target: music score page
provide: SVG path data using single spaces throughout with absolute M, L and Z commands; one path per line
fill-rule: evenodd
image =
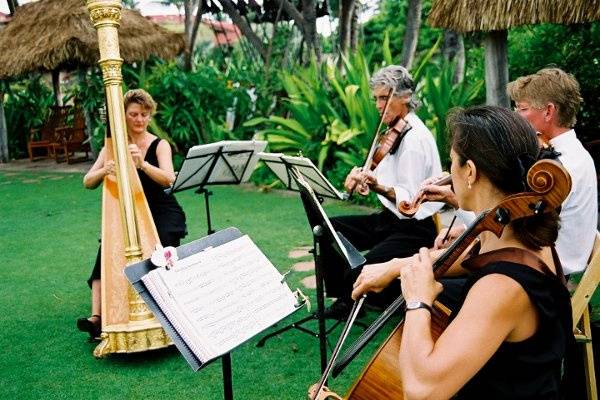
M 151 293 L 168 317 L 181 320 L 173 324 L 178 331 L 183 330 L 190 332 L 179 332 L 188 345 L 200 360 L 204 362 L 226 353 L 252 337 L 295 311 L 296 298 L 287 285 L 281 282 L 282 276 L 249 237 L 246 235 L 222 245 L 208 249 L 178 261 L 177 265 L 169 270 L 158 268 L 152 271 L 142 278 Z

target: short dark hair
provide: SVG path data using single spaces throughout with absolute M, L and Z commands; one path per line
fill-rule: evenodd
M 529 169 L 538 158 L 540 153 L 539 145 L 535 131 L 525 119 L 516 113 L 505 108 L 493 106 L 477 106 L 464 109 L 454 109 L 448 115 L 447 124 L 452 135 L 452 147 L 458 158 L 458 162 L 463 166 L 469 159 L 476 165 L 477 171 L 486 176 L 489 181 L 505 195 L 513 194 L 528 190 L 526 182 L 526 175 Z M 515 220 L 510 224 L 517 237 L 526 247 L 538 250 L 542 247 L 552 245 L 556 240 L 558 232 L 558 213 L 550 212 L 532 217 Z

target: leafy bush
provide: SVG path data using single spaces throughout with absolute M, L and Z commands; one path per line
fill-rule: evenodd
M 275 152 L 300 153 L 315 161 L 320 169 L 331 169 L 338 159 L 350 167 L 363 162 L 370 144 L 370 139 L 366 133 L 374 131 L 378 120 L 378 115 L 370 96 L 368 63 L 360 51 L 344 61 L 345 73 L 343 74 L 331 63 L 318 66 L 314 60 L 308 67 L 298 67 L 293 72 L 280 72 L 280 78 L 288 96 L 285 103 L 289 116 L 285 117 L 273 115 L 267 118 L 259 117 L 246 122 L 247 127 L 261 126 L 266 127 L 258 132 L 256 136 L 269 141 L 270 149 Z
M 595 23 L 572 25 L 566 26 L 562 25 L 546 24 L 520 27 L 511 30 L 509 34 L 509 70 L 511 79 L 515 79 L 519 76 L 531 74 L 542 68 L 553 65 L 573 74 L 579 82 L 584 102 L 578 116 L 577 130 L 579 136 L 586 140 L 599 139 L 598 128 L 600 124 L 600 81 L 598 74 L 600 67 L 600 23 Z
M 9 85 L 5 85 L 6 94 L 4 107 L 6 120 L 9 152 L 11 158 L 19 158 L 24 157 L 27 153 L 27 142 L 29 138 L 29 133 L 32 128 L 37 128 L 41 127 L 49 115 L 50 107 L 54 102 L 54 98 L 51 90 L 44 82 L 40 75 L 35 75 L 31 78 L 14 82 Z

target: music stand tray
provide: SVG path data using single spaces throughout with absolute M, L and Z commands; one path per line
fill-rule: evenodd
M 267 141 L 223 141 L 195 146 L 189 149 L 173 184 L 166 192 L 171 193 L 176 193 L 184 190 L 195 189 L 197 194 L 204 194 L 208 229 L 208 235 L 213 233 L 211 222 L 209 204 L 209 196 L 213 194 L 205 186 L 212 185 L 239 184 L 248 181 L 259 159 L 258 153 L 266 147 Z
M 300 192 L 300 189 L 298 184 L 291 174 L 292 168 L 295 168 L 309 184 L 317 196 L 341 200 L 345 200 L 347 196 L 336 189 L 313 163 L 310 159 L 298 156 L 291 156 L 278 153 L 268 153 L 262 152 L 257 155 L 275 174 L 288 190 Z

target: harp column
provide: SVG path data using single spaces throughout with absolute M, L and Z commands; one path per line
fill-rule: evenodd
M 106 95 L 108 120 L 112 134 L 113 152 L 115 159 L 120 212 L 125 241 L 125 257 L 127 266 L 143 259 L 130 178 L 128 171 L 128 146 L 122 88 L 122 79 L 121 68 L 123 61 L 120 56 L 118 30 L 120 23 L 122 6 L 120 0 L 87 0 L 87 6 L 92 21 L 97 31 L 100 55 L 99 65 L 102 71 Z M 129 314 L 129 324 L 121 327 L 103 327 L 102 341 L 94 351 L 95 356 L 100 357 L 113 352 L 137 352 L 166 346 L 170 343 L 160 325 L 136 291 L 129 285 L 128 292 Z

